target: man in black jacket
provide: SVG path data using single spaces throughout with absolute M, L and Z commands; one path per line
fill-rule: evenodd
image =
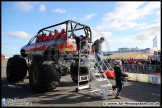
M 88 52 L 89 45 L 88 44 L 89 39 L 90 39 L 88 35 L 86 36 L 80 35 L 82 36 L 76 36 L 74 33 L 73 36 L 75 38 L 77 46 L 77 50 L 79 51 L 80 49 L 85 50 L 87 50 L 84 52 Z
M 102 52 L 102 44 L 105 40 L 104 37 L 100 37 L 102 38 L 96 40 L 92 45 L 92 50 L 95 55 L 96 60 L 97 58 L 97 63 L 96 61 L 95 66 L 97 65 L 98 69 L 100 73 L 103 73 L 102 64 L 102 60 L 101 56 Z

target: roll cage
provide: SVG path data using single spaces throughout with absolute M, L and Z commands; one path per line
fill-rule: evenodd
M 66 33 L 68 38 L 73 38 L 72 35 L 73 33 L 74 35 L 75 31 L 82 30 L 83 28 L 85 36 L 89 35 L 90 38 L 89 42 L 92 43 L 92 33 L 90 27 L 86 25 L 80 23 L 72 20 L 68 20 L 66 21 L 65 21 L 61 23 L 60 23 L 50 26 L 43 28 L 38 31 L 37 35 L 38 37 L 38 34 L 42 32 L 43 33 L 45 32 L 43 31 L 52 32 L 54 31 L 50 30 L 47 29 L 58 26 L 64 24 L 66 25 Z

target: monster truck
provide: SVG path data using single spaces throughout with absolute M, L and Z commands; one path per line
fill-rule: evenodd
M 27 69 L 27 65 L 23 58 L 15 60 L 10 59 L 8 62 L 8 68 L 7 73 L 12 72 L 13 76 L 16 80 L 22 80 L 28 69 L 29 73 L 29 82 L 32 89 L 36 92 L 44 92 L 51 91 L 57 87 L 58 86 L 59 86 L 61 75 L 65 75 L 69 73 L 70 73 L 72 81 L 73 80 L 76 84 L 78 81 L 78 68 L 79 56 L 82 57 L 87 57 L 87 53 L 88 54 L 92 51 L 91 47 L 88 50 L 88 52 L 78 52 L 82 50 L 77 49 L 76 41 L 74 37 L 74 34 L 78 36 L 83 35 L 83 36 L 87 36 L 87 34 L 90 38 L 87 45 L 91 46 L 92 40 L 92 37 L 91 28 L 88 26 L 72 20 L 67 20 L 67 21 L 57 24 L 40 29 L 37 33 L 37 35 L 32 38 L 27 45 L 23 46 L 20 50 L 21 57 L 25 57 L 29 60 L 26 62 L 30 63 L 29 67 Z M 88 68 L 84 66 L 80 67 L 80 74 L 88 74 Z M 21 78 L 20 76 L 20 72 L 24 73 Z M 11 67 L 12 65 L 14 69 L 11 71 Z M 14 68 L 14 64 L 16 65 L 17 63 L 17 67 Z M 15 73 L 17 72 L 18 74 Z

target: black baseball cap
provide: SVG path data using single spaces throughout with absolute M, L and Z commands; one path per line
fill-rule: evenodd
M 99 39 L 106 40 L 104 39 L 106 38 L 102 37 Z

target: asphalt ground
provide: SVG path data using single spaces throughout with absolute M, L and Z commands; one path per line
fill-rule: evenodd
M 25 105 L 29 106 L 52 107 L 56 107 L 54 106 L 61 107 L 87 107 L 100 107 L 104 106 L 109 107 L 117 107 L 121 106 L 125 107 L 129 106 L 129 107 L 133 105 L 133 107 L 136 106 L 134 103 L 140 104 L 141 103 L 147 103 L 143 106 L 150 106 L 150 108 L 153 103 L 154 105 L 153 107 L 157 107 L 156 105 L 161 106 L 161 84 L 159 85 L 148 83 L 139 82 L 133 81 L 129 81 L 129 80 L 125 83 L 125 87 L 122 92 L 121 95 L 122 99 L 115 99 L 115 93 L 109 96 L 107 100 L 103 99 L 99 97 L 91 96 L 87 94 L 80 91 L 78 93 L 74 91 L 77 87 L 77 84 L 72 81 L 70 75 L 64 76 L 62 76 L 60 84 L 60 86 L 55 89 L 55 90 L 51 92 L 41 93 L 35 93 L 30 87 L 28 78 L 23 81 L 25 82 L 18 82 L 16 83 L 8 82 L 6 78 L 6 66 L 7 62 L 6 61 L 2 61 L 1 66 L 1 98 L 3 98 L 7 99 L 7 103 L 12 101 L 13 99 L 16 104 L 17 99 L 26 99 L 22 102 L 26 103 L 21 106 Z M 109 80 L 112 84 L 116 84 L 115 83 L 114 79 L 109 79 Z M 9 104 L 12 105 L 17 105 L 15 104 Z

